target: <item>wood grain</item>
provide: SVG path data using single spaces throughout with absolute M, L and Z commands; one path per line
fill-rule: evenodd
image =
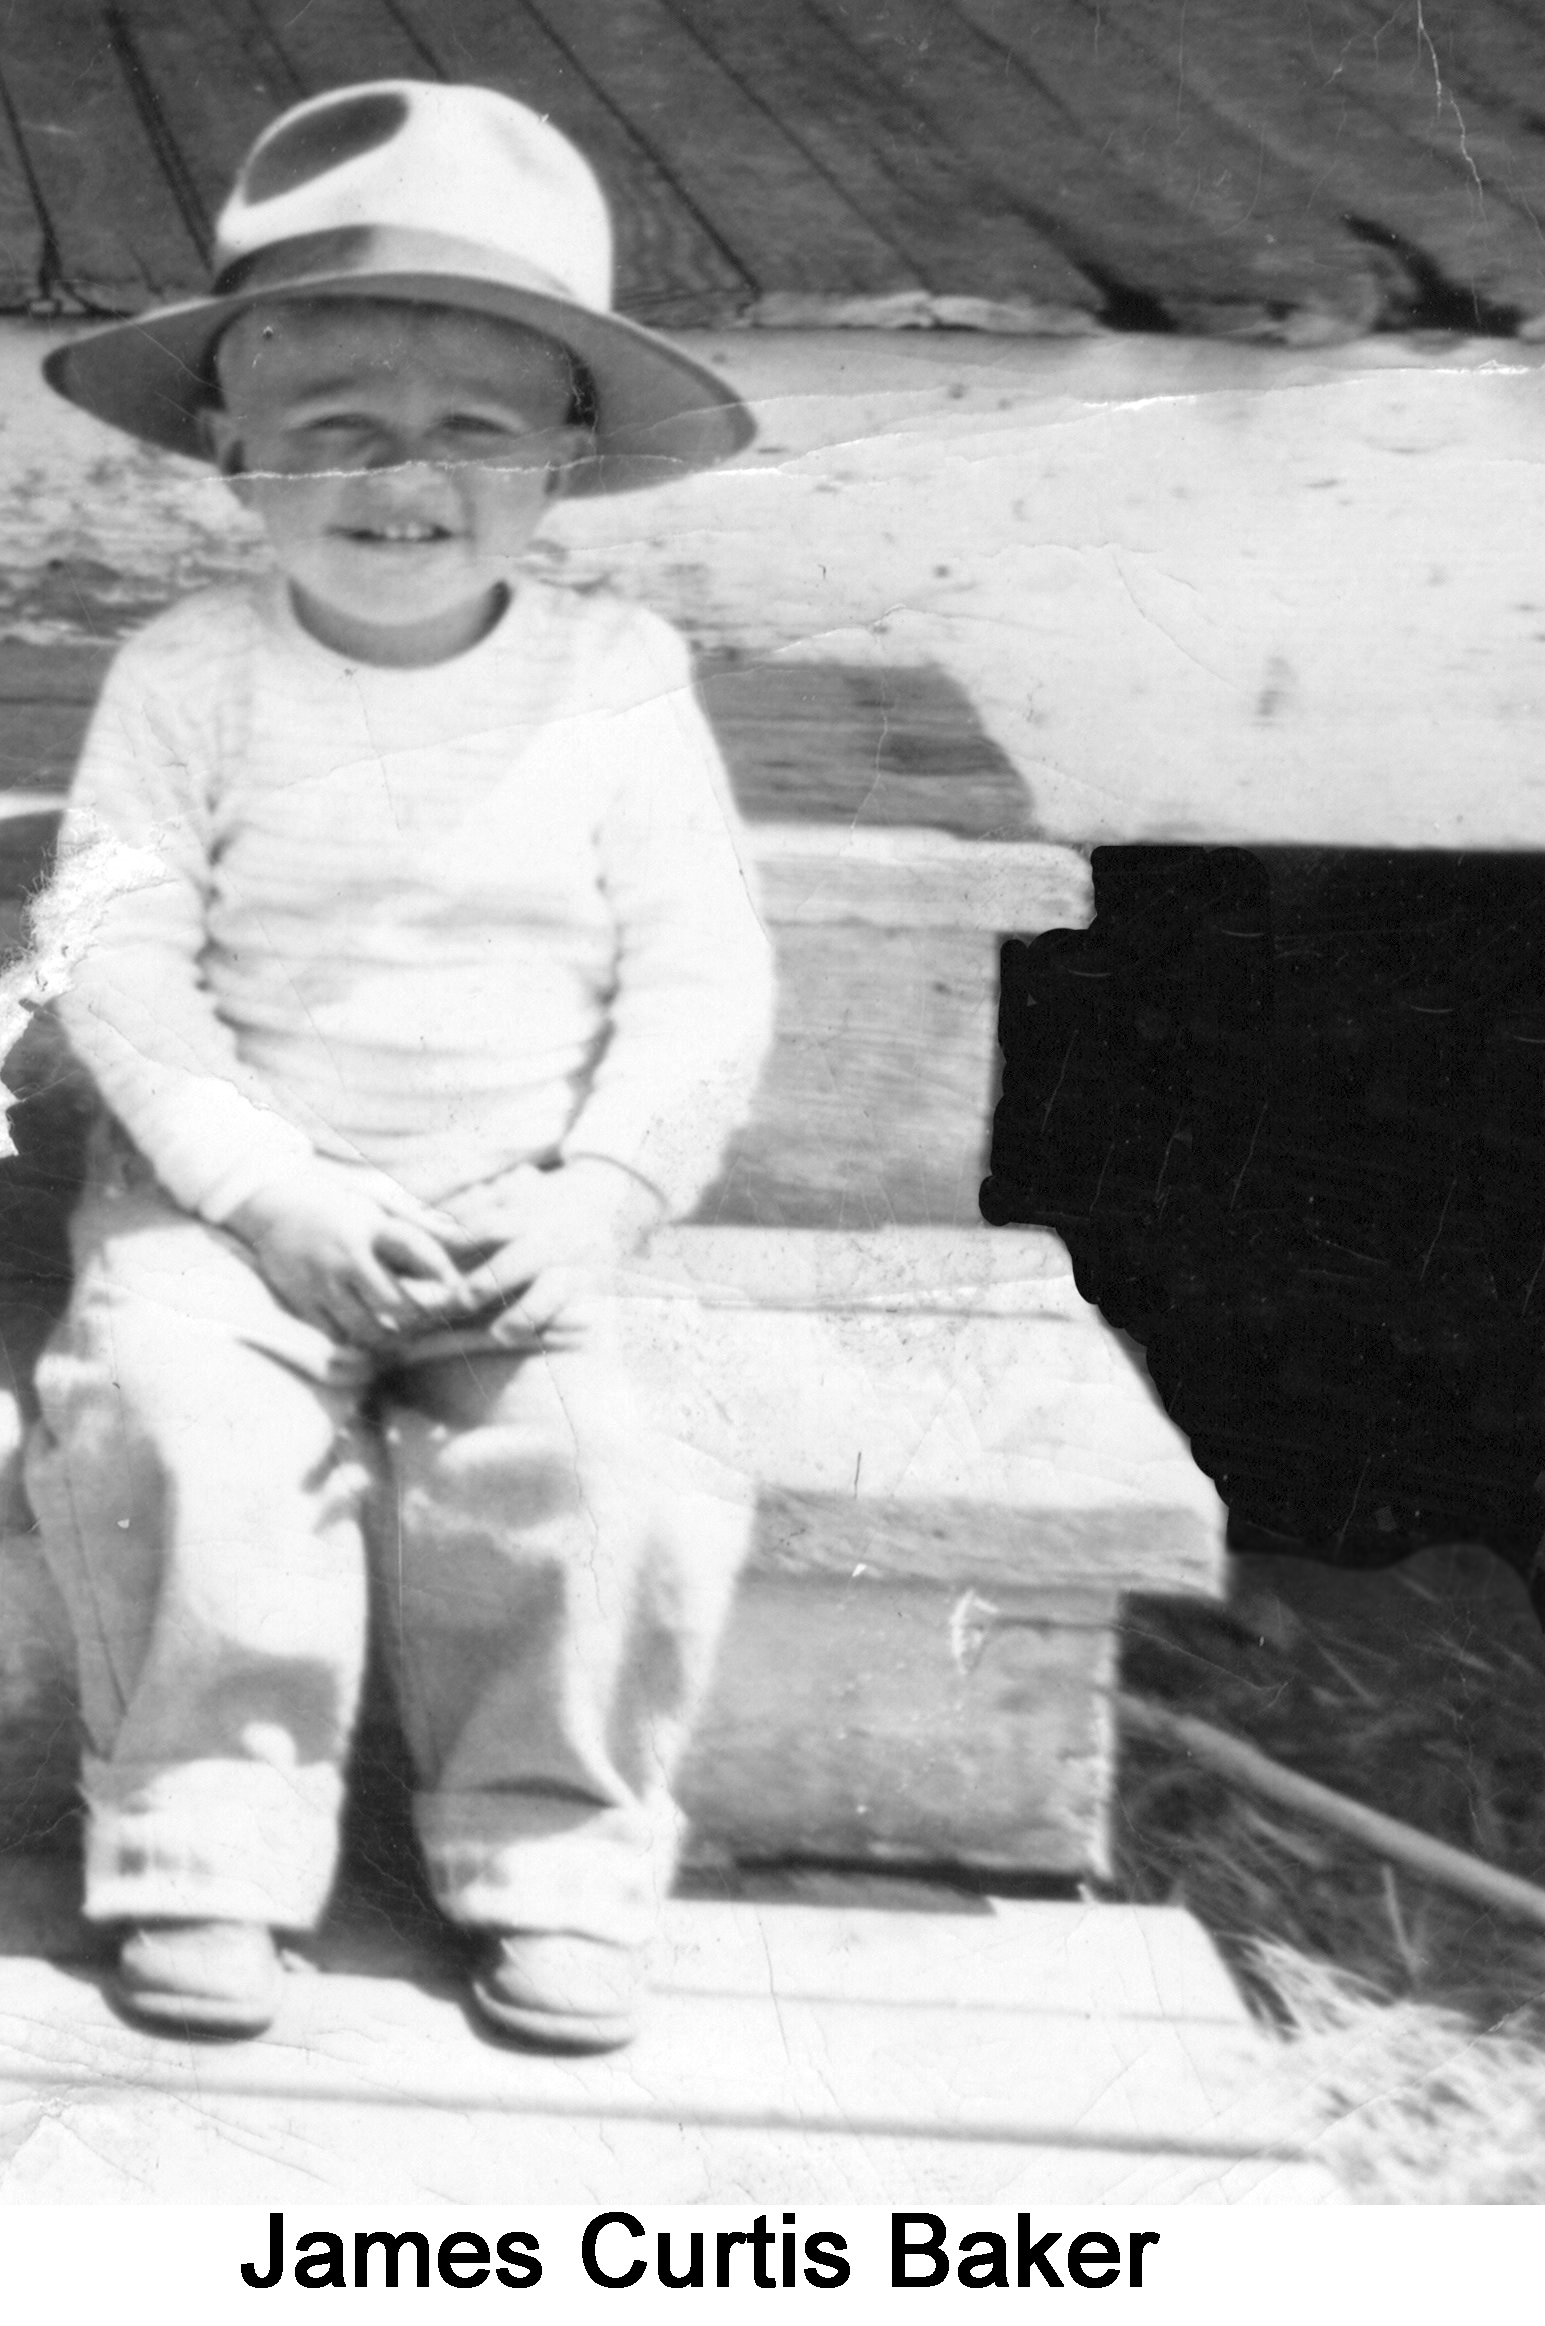
M 755 821 L 795 814 L 805 823 L 770 837 L 770 901 L 778 931 L 781 996 L 777 1048 L 754 1110 L 698 1216 L 730 1222 L 867 1228 L 889 1222 L 974 1221 L 996 1083 L 996 935 L 1028 932 L 1082 916 L 1083 869 L 1068 850 L 1000 850 L 975 873 L 964 841 L 934 866 L 920 825 L 973 835 L 1022 826 L 1025 795 L 1008 764 L 980 731 L 966 695 L 938 671 L 779 665 L 721 668 L 704 687 L 743 810 Z M 73 762 L 100 658 L 87 650 L 55 663 L 49 654 L 15 646 L 0 657 L 0 777 L 12 789 L 61 784 Z M 47 814 L 0 819 L 0 894 L 13 901 L 35 889 L 46 872 L 52 823 Z M 894 833 L 904 824 L 910 841 L 889 858 L 845 839 L 848 828 Z
M 1258 140 L 1268 153 L 1305 173 L 1313 193 L 1310 217 L 1318 227 L 1342 217 L 1361 221 L 1373 248 L 1383 239 L 1416 293 L 1423 269 L 1437 271 L 1449 284 L 1498 306 L 1539 306 L 1545 293 L 1545 258 L 1534 222 L 1507 197 L 1506 132 L 1492 133 L 1483 103 L 1462 101 L 1459 116 L 1440 100 L 1410 12 L 1385 11 L 1390 47 L 1348 0 L 1313 0 L 1301 8 L 1260 10 L 1235 0 L 1110 0 L 1106 16 L 1171 72 L 1182 40 L 1187 85 L 1210 109 Z M 1464 152 L 1472 110 L 1476 134 L 1496 175 L 1483 187 Z
M 203 278 L 203 261 L 195 238 L 168 193 L 150 134 L 110 37 L 106 15 L 98 0 L 49 0 L 46 9 L 10 13 L 0 27 L 0 74 L 57 255 L 55 291 L 70 301 L 127 310 Z
M 1231 255 L 1213 296 L 1194 306 L 1173 292 L 1165 298 L 1172 319 L 1183 327 L 1204 328 L 1244 294 L 1285 312 L 1284 329 L 1296 339 L 1368 329 L 1375 323 L 1382 301 L 1381 271 L 1372 253 L 1330 213 L 1311 220 L 1313 187 L 1303 170 L 1267 149 L 1258 135 L 1211 108 L 1192 83 L 1184 41 L 1166 54 L 1133 41 L 1113 13 L 1077 0 L 1041 0 L 1032 15 L 1016 0 L 952 0 L 961 17 L 1034 78 L 1063 106 L 1110 174 L 1151 188 L 1189 239 L 1200 229 Z M 1239 18 L 1234 39 L 1242 45 L 1255 38 L 1254 13 Z
M 817 166 L 863 215 L 878 223 L 932 292 L 960 291 L 1040 309 L 1098 311 L 1102 296 L 1047 238 L 997 202 L 994 188 L 938 138 L 929 120 L 904 95 L 876 77 L 827 21 L 800 0 L 783 0 L 776 8 L 746 7 L 741 0 L 672 0 L 676 12 L 742 87 L 756 94 Z
M 973 932 L 937 932 L 922 946 L 912 933 L 817 927 L 784 930 L 778 945 L 779 1002 L 773 1055 L 746 1128 L 734 1138 L 725 1168 L 694 1216 L 705 1222 L 868 1229 L 894 1223 L 975 1221 L 996 1073 L 996 943 Z
M 903 91 L 933 123 L 938 134 L 998 188 L 999 199 L 1039 226 L 1135 320 L 1163 321 L 1173 313 L 1210 316 L 1216 328 L 1269 331 L 1279 329 L 1234 237 L 1214 231 L 1166 203 L 1159 191 L 1113 166 L 1098 142 L 1043 83 L 942 0 L 812 0 L 879 74 Z
M 297 94 L 295 83 L 269 45 L 249 37 L 240 39 L 225 8 L 208 0 L 120 0 L 116 11 L 118 54 L 156 144 L 162 173 L 199 244 L 202 262 L 198 274 L 184 288 L 201 291 L 207 283 L 214 222 L 229 193 L 240 161 L 262 130 Z
M 82 642 L 54 643 L 42 647 L 17 638 L 0 638 L 0 715 L 7 715 L 12 704 L 39 701 L 75 703 L 88 706 L 94 701 L 114 649 L 109 645 Z
M 1045 1229 L 986 1230 L 979 1222 L 963 1230 L 939 1226 L 912 1229 L 905 1235 L 790 1236 L 781 1232 L 701 1226 L 665 1229 L 652 1241 L 648 1261 L 628 1276 L 629 1288 L 641 1297 L 689 1299 L 697 1307 L 835 1315 L 881 1312 L 1017 1315 L 1088 1314 L 1077 1292 L 1068 1251 L 1059 1236 Z
M 726 73 L 661 0 L 531 0 L 533 8 L 648 147 L 699 214 L 706 218 L 755 286 L 770 289 L 793 281 L 806 290 L 837 294 L 874 294 L 923 287 L 884 226 L 867 220 L 811 161 L 761 98 Z
M 981 1643 L 973 1662 L 962 1660 L 951 1634 L 952 1594 L 808 1579 L 795 1584 L 750 1577 L 732 1618 L 714 1691 L 680 1781 L 680 1798 L 696 1835 L 744 1858 L 791 1856 L 902 1865 L 958 1865 L 1027 1872 L 1103 1875 L 1110 1869 L 1106 1813 L 1112 1755 L 1109 1698 L 1114 1662 L 1114 1623 L 1003 1627 Z
M 700 671 L 699 694 L 718 735 L 742 810 L 753 819 L 809 819 L 867 826 L 928 826 L 970 838 L 1026 838 L 1032 834 L 1026 790 L 1007 757 L 983 730 L 964 688 L 937 667 L 843 665 L 835 662 L 708 662 Z
M 744 1275 L 753 1299 L 741 1308 L 653 1294 L 631 1282 L 616 1315 L 631 1365 L 659 1429 L 704 1462 L 755 1480 L 759 1497 L 759 1567 L 768 1573 L 875 1577 L 898 1583 L 979 1587 L 1009 1611 L 1021 1593 L 1136 1590 L 1213 1593 L 1222 1578 L 1222 1505 L 1154 1394 L 1141 1362 L 1076 1292 L 1070 1272 L 1025 1281 L 1012 1308 L 940 1307 L 921 1294 L 910 1304 L 791 1307 L 755 1301 L 765 1279 L 758 1251 L 775 1240 L 746 1233 L 747 1259 L 729 1253 L 730 1232 L 678 1229 L 670 1243 L 678 1259 L 697 1234 L 712 1239 L 729 1284 Z M 891 1229 L 851 1238 L 824 1230 L 787 1237 L 786 1268 L 808 1267 L 817 1286 L 850 1265 L 859 1297 L 896 1267 L 938 1256 L 940 1230 Z M 945 1238 L 963 1254 L 974 1244 L 984 1276 L 1002 1230 Z M 644 1265 L 663 1270 L 670 1255 L 657 1252 Z
M 969 839 L 1018 839 L 1032 836 L 1026 791 L 1007 757 L 983 730 L 964 688 L 937 667 L 708 661 L 699 692 L 721 743 L 739 805 L 751 820 L 796 820 L 864 827 L 928 827 Z M 0 645 L 0 790 L 15 784 L 55 785 L 71 770 L 110 650 L 93 647 L 34 647 L 10 641 Z
M 47 312 L 56 296 L 57 255 L 41 213 L 34 181 L 29 176 L 29 162 L 19 143 L 8 91 L 0 79 L 0 306 L 13 310 Z
M 750 278 L 728 247 L 718 219 L 692 202 L 672 177 L 670 152 L 658 156 L 585 70 L 572 51 L 523 0 L 406 0 L 402 19 L 443 77 L 497 87 L 549 117 L 578 144 L 597 171 L 611 204 L 617 247 L 618 306 L 641 321 L 677 328 L 721 323 L 749 304 L 754 294 Z M 350 70 L 341 50 L 333 77 Z
M 934 830 L 844 830 L 810 822 L 790 825 L 758 823 L 751 832 L 767 919 L 778 928 L 823 924 L 897 930 L 973 929 L 1022 935 L 1085 924 L 1092 892 L 1087 861 L 1071 848 L 1028 842 L 961 841 Z
M 297 0 L 216 0 L 232 28 L 259 51 L 270 51 L 277 68 L 291 80 L 296 100 L 366 79 L 391 78 L 431 79 L 440 77 L 434 59 L 410 26 L 380 0 L 327 0 L 325 5 L 300 6 Z
M 90 707 L 57 700 L 17 701 L 0 698 L 0 792 L 27 790 L 55 793 L 68 786 L 75 769 Z
M 1117 1500 L 1083 1506 L 1049 1488 L 1033 1508 L 981 1502 L 806 1494 L 768 1487 L 758 1499 L 756 1572 L 793 1579 L 819 1575 L 849 1582 L 856 1574 L 877 1582 L 991 1595 L 983 1621 L 1085 1625 L 1106 1619 L 1117 1596 L 1127 1591 L 1172 1597 L 1215 1597 L 1222 1582 L 1221 1518 L 1215 1512 L 1209 1526 L 1196 1500 L 1167 1499 L 1158 1485 L 1147 1503 Z M 1176 1466 L 1189 1459 L 1178 1432 L 1174 1444 Z M 1123 1400 L 1115 1398 L 1110 1411 L 1118 1417 Z M 1088 1595 L 1104 1595 L 1096 1609 Z

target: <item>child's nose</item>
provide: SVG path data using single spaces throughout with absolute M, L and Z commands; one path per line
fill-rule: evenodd
M 421 458 L 415 462 L 413 441 L 401 433 L 381 431 L 375 437 L 363 455 L 362 466 L 373 472 L 404 469 L 426 465 Z
M 401 438 L 382 440 L 365 454 L 361 467 L 372 479 L 371 493 L 374 500 L 408 508 L 431 498 L 443 496 L 446 488 L 443 464 L 431 457 L 422 447 Z

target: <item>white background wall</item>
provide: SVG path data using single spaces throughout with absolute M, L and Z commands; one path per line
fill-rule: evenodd
M 759 407 L 763 437 L 739 466 L 661 493 L 572 506 L 559 516 L 552 558 L 577 577 L 606 573 L 711 641 L 789 655 L 940 661 L 960 678 L 1029 787 L 1043 831 L 1059 839 L 1238 839 L 1429 846 L 1545 846 L 1545 354 L 1495 341 L 1420 347 L 1393 339 L 1307 354 L 1138 337 L 1048 342 L 943 334 L 745 333 L 695 342 Z M 49 333 L 16 323 L 0 328 L 0 570 L 35 637 L 244 563 L 251 540 L 218 483 L 181 463 L 146 454 L 51 399 L 34 374 Z M 90 575 L 78 613 L 56 577 L 43 612 L 27 604 L 26 576 L 53 557 Z

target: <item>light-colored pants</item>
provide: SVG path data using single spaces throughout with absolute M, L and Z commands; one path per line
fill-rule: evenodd
M 476 1350 L 392 1370 L 301 1322 L 274 1300 L 237 1240 L 180 1212 L 153 1184 L 121 1174 L 89 1192 L 74 1220 L 76 1291 L 37 1372 L 42 1419 L 29 1458 L 28 1487 L 77 1641 L 84 1724 L 88 1915 L 100 1920 L 211 1916 L 309 1928 L 323 1911 L 334 1872 L 343 1780 L 365 1659 L 368 1566 L 418 1782 L 416 1820 L 435 1896 L 453 1921 L 488 1927 L 572 1930 L 635 1944 L 646 1937 L 674 1863 L 678 1823 L 669 1785 L 707 1680 L 748 1533 L 745 1493 L 701 1480 L 663 1432 L 641 1424 L 623 1367 L 601 1339 L 580 1351 Z

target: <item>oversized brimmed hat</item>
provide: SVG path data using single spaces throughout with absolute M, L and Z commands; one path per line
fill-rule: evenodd
M 213 291 L 92 332 L 51 353 L 44 366 L 51 385 L 89 412 L 150 442 L 194 457 L 209 457 L 199 414 L 214 398 L 213 353 L 222 331 L 256 300 L 355 297 L 398 300 L 489 314 L 543 333 L 571 351 L 592 391 L 595 456 L 574 471 L 575 491 L 615 491 L 658 482 L 727 457 L 755 432 L 747 410 L 719 378 L 659 335 L 612 313 L 612 232 L 604 196 L 587 162 L 558 130 L 515 100 L 483 88 L 402 80 L 331 91 L 282 114 L 253 146 L 218 221 Z

